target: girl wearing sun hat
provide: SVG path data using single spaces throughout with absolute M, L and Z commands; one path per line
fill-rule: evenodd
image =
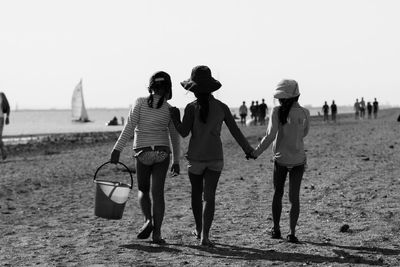
M 213 246 L 213 244 L 209 239 L 209 233 L 214 216 L 215 206 L 215 194 L 219 178 L 224 165 L 223 158 L 223 150 L 220 135 L 222 124 L 224 121 L 230 132 L 246 154 L 250 154 L 253 150 L 239 129 L 227 105 L 213 97 L 211 93 L 217 90 L 221 87 L 221 83 L 213 78 L 211 74 L 211 70 L 206 66 L 198 66 L 193 68 L 190 79 L 180 83 L 185 89 L 194 93 L 196 100 L 188 104 L 185 109 L 182 122 L 181 123 L 179 109 L 175 108 L 170 109 L 172 119 L 177 130 L 184 138 L 191 133 L 188 150 L 186 156 L 188 163 L 188 173 L 192 188 L 191 197 L 192 210 L 195 219 L 196 229 L 192 232 L 200 241 L 201 246 Z M 204 202 L 202 201 L 204 192 Z
M 306 160 L 303 138 L 308 134 L 310 117 L 308 110 L 300 106 L 298 102 L 300 94 L 298 84 L 295 80 L 284 79 L 278 84 L 274 93 L 274 98 L 279 100 L 280 105 L 272 109 L 266 134 L 252 154 L 255 158 L 262 154 L 273 142 L 273 156 L 274 164 L 273 181 L 275 190 L 273 199 L 272 208 L 273 221 L 274 225 L 271 234 L 273 238 L 281 238 L 280 224 L 280 220 L 282 208 L 282 199 L 284 191 L 284 187 L 287 174 L 289 174 L 289 199 L 291 203 L 290 216 L 290 233 L 287 237 L 289 242 L 298 242 L 295 231 L 300 209 L 299 196 L 301 181 L 305 170 Z

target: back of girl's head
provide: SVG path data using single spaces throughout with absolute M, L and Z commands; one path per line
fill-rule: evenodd
M 161 107 L 164 101 L 164 98 L 168 100 L 172 98 L 172 84 L 171 79 L 169 74 L 163 71 L 158 71 L 151 76 L 149 82 L 148 90 L 150 94 L 148 98 L 148 103 L 149 107 L 152 107 L 153 103 L 153 93 L 160 94 L 161 92 L 161 97 L 157 104 L 157 108 Z
M 209 101 L 211 93 L 194 93 L 195 97 L 197 98 L 197 102 L 200 108 L 200 114 L 199 112 L 200 120 L 204 123 L 206 123 L 209 112 Z
M 279 122 L 283 125 L 287 124 L 287 120 L 290 110 L 294 103 L 298 101 L 299 97 L 299 94 L 298 96 L 290 98 L 285 98 L 279 99 L 280 104 L 281 104 L 279 108 L 278 113 Z

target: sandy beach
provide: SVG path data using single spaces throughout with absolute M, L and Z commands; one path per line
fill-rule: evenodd
M 381 110 L 378 120 L 361 120 L 355 121 L 352 114 L 340 114 L 337 123 L 324 123 L 320 117 L 313 117 L 309 136 L 305 139 L 308 158 L 308 165 L 301 188 L 301 210 L 297 231 L 301 244 L 292 244 L 282 240 L 274 240 L 269 237 L 269 230 L 272 226 L 271 205 L 273 191 L 271 153 L 270 148 L 256 160 L 245 161 L 244 155 L 225 127 L 222 136 L 224 145 L 225 165 L 217 191 L 215 219 L 211 231 L 211 239 L 216 242 L 216 248 L 205 248 L 198 246 L 198 241 L 190 234 L 195 226 L 190 206 L 190 185 L 186 172 L 185 159 L 181 160 L 181 175 L 167 178 L 165 190 L 166 212 L 162 231 L 167 244 L 160 246 L 145 240 L 136 240 L 136 233 L 143 223 L 136 197 L 136 184 L 135 180 L 121 220 L 108 220 L 94 216 L 95 193 L 94 174 L 97 168 L 109 159 L 110 151 L 119 134 L 108 134 L 107 137 L 72 139 L 64 138 L 31 144 L 7 146 L 9 157 L 0 163 L 0 266 L 217 266 L 400 266 L 400 125 L 396 120 L 400 109 Z M 129 174 L 111 164 L 99 174 L 105 179 L 129 181 Z M 255 147 L 266 130 L 266 126 L 240 127 L 251 144 Z M 285 191 L 281 228 L 285 237 L 289 229 L 288 220 L 289 202 Z M 121 155 L 121 160 L 133 169 L 132 150 L 128 146 Z M 188 138 L 182 140 L 182 156 L 187 149 Z M 346 224 L 350 227 L 347 231 L 341 232 L 341 227 Z

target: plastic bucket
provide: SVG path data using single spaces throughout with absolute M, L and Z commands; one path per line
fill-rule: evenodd
M 118 163 L 124 166 L 127 170 L 130 175 L 131 184 L 126 184 L 119 182 L 110 181 L 102 180 L 96 180 L 97 174 L 102 167 L 112 162 L 106 162 L 99 167 L 96 171 L 94 177 L 94 183 L 96 183 L 95 204 L 95 214 L 96 216 L 108 219 L 115 219 L 117 220 L 122 218 L 123 213 L 127 199 L 132 188 L 133 178 L 131 173 L 126 165 L 120 162 Z

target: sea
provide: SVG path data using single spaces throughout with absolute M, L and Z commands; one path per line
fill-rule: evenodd
M 13 138 L 23 136 L 43 135 L 63 133 L 96 132 L 115 131 L 119 131 L 123 129 L 123 125 L 121 123 L 123 117 L 124 122 L 126 122 L 129 112 L 129 108 L 123 108 L 110 109 L 104 108 L 88 109 L 88 114 L 91 122 L 83 123 L 73 121 L 71 115 L 71 110 L 56 109 L 44 110 L 12 110 L 10 116 L 10 124 L 5 125 L 3 132 L 3 138 Z M 111 120 L 114 116 L 117 117 L 119 125 L 115 126 L 106 126 L 107 122 Z M 352 107 L 338 107 L 339 113 L 347 113 L 352 112 Z M 321 112 L 321 108 L 306 107 L 310 110 L 311 115 L 317 115 Z M 238 108 L 231 108 L 232 114 L 236 114 L 238 117 Z M 183 109 L 181 109 L 181 114 L 183 114 Z

